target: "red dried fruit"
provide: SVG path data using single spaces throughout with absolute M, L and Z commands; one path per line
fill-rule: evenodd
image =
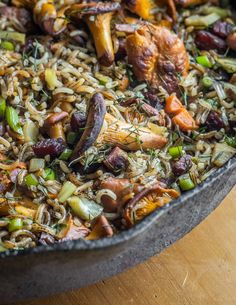
M 214 24 L 212 28 L 212 33 L 219 37 L 224 38 L 222 39 L 226 39 L 228 35 L 232 32 L 233 27 L 232 24 L 231 24 L 227 22 L 222 21 L 218 21 L 215 23 Z
M 118 172 L 127 168 L 128 164 L 128 157 L 127 153 L 118 147 L 115 147 L 107 157 L 104 162 L 104 163 L 106 166 L 106 167 L 115 172 Z
M 85 127 L 87 118 L 85 113 L 83 112 L 77 112 L 73 113 L 73 114 L 71 118 L 71 123 L 70 121 L 72 131 L 77 132 L 75 131 L 80 131 L 82 130 L 80 129 Z
M 220 53 L 224 53 L 227 49 L 227 45 L 225 41 L 224 40 L 209 32 L 204 30 L 202 30 L 197 32 L 195 38 L 195 42 L 198 48 L 204 50 L 214 50 L 219 52 Z
M 65 150 L 66 146 L 64 142 L 61 138 L 57 139 L 46 139 L 36 143 L 36 144 L 32 146 L 32 148 L 34 152 L 37 157 L 46 157 L 44 156 L 49 155 L 52 157 L 56 157 L 62 153 Z
M 224 125 L 223 121 L 216 112 L 212 111 L 211 111 L 208 116 L 206 122 L 206 126 L 208 131 L 217 130 L 217 131 L 224 127 Z
M 179 176 L 185 173 L 192 167 L 192 163 L 191 156 L 189 155 L 184 155 L 186 156 L 182 156 L 179 160 L 172 163 L 172 170 L 174 174 L 174 175 Z

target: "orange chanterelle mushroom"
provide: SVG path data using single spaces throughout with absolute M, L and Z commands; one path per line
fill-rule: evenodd
M 139 81 L 148 81 L 152 87 L 159 88 L 157 87 L 162 86 L 170 93 L 178 90 L 178 79 L 180 75 L 185 75 L 189 67 L 189 59 L 183 43 L 178 37 L 178 36 L 166 28 L 161 26 L 157 26 L 150 24 L 145 24 L 138 29 L 132 34 L 127 37 L 126 46 L 129 64 L 131 64 L 135 75 Z

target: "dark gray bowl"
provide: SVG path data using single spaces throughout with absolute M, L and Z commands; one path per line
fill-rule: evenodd
M 52 246 L 45 246 L 18 252 L 0 253 L 0 304 L 16 302 L 28 298 L 33 298 L 57 293 L 91 284 L 118 273 L 141 262 L 166 248 L 189 232 L 216 208 L 236 183 L 236 156 L 212 176 L 192 191 L 185 193 L 178 199 L 151 214 L 133 228 L 110 239 L 104 239 L 96 241 L 87 241 L 81 240 L 66 242 Z M 232 0 L 234 7 L 236 3 Z
M 49 295 L 91 284 L 120 272 L 158 253 L 182 237 L 202 221 L 208 214 L 214 210 L 229 192 L 236 182 L 236 158 L 232 158 L 224 167 L 220 169 L 204 183 L 198 186 L 192 191 L 185 193 L 178 199 L 151 214 L 133 228 L 114 237 L 95 241 L 87 241 L 81 240 L 65 242 L 51 246 L 43 246 L 19 252 L 0 253 L 0 291 L 1 303 L 15 302 L 23 299 Z

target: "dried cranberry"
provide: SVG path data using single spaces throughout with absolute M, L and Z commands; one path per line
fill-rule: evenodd
M 83 112 L 77 112 L 73 113 L 73 114 L 71 118 L 71 123 L 70 121 L 72 131 L 80 131 L 80 129 L 85 127 L 86 123 L 86 114 Z
M 219 52 L 220 53 L 224 53 L 226 50 L 227 49 L 227 45 L 225 41 L 224 40 L 209 32 L 204 30 L 202 30 L 197 32 L 195 38 L 195 42 L 198 48 L 204 50 L 215 50 Z
M 177 161 L 172 162 L 172 170 L 174 174 L 174 175 L 179 176 L 185 173 L 192 167 L 192 162 L 191 157 L 190 155 L 186 155 L 184 156 L 183 156 Z
M 127 168 L 128 164 L 128 154 L 118 147 L 115 147 L 107 157 L 104 162 L 105 166 L 111 170 L 111 171 L 118 172 Z
M 222 21 L 218 21 L 215 23 L 214 24 L 212 28 L 212 33 L 219 37 L 224 38 L 222 39 L 226 39 L 228 35 L 232 32 L 233 27 L 232 24 L 231 24 L 227 22 Z
M 34 152 L 37 157 L 46 157 L 44 156 L 49 155 L 52 157 L 56 157 L 62 153 L 65 150 L 66 146 L 64 142 L 61 138 L 57 139 L 46 139 L 36 143 L 36 144 L 32 146 L 32 148 Z
M 208 131 L 217 130 L 217 131 L 224 127 L 224 125 L 223 121 L 216 112 L 212 111 L 211 111 L 208 116 L 206 120 L 206 126 Z
M 159 110 L 163 109 L 163 105 L 160 100 L 157 94 L 158 93 L 151 92 L 153 91 L 148 91 L 143 94 L 145 98 L 149 103 L 150 105 L 158 110 Z

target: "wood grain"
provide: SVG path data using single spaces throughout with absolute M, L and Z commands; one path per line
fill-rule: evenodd
M 24 303 L 24 305 L 69 305 L 73 304 L 80 305 L 127 305 L 131 304 L 140 305 L 236 305 L 236 186 L 227 197 L 219 208 L 214 212 L 201 224 L 189 234 L 161 254 L 134 268 L 117 276 L 83 289 L 56 296 Z

